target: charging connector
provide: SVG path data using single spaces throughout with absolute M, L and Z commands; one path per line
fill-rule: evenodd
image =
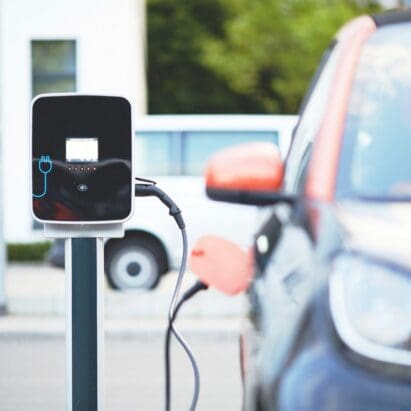
M 169 214 L 174 218 L 177 224 L 180 229 L 184 229 L 185 225 L 184 221 L 182 217 L 182 212 L 172 199 L 162 190 L 157 186 L 155 181 L 141 178 L 136 178 L 136 180 L 144 182 L 142 183 L 135 184 L 135 196 L 140 197 L 150 196 L 154 196 L 158 198 L 169 210 Z

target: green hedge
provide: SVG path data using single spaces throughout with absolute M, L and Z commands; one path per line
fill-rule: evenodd
M 26 243 L 11 243 L 7 244 L 7 251 L 8 261 L 15 262 L 36 262 L 43 261 L 46 254 L 51 247 L 52 243 L 47 241 L 46 242 Z

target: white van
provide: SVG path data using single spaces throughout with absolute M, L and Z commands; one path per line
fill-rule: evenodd
M 151 115 L 135 120 L 135 170 L 136 176 L 149 178 L 157 181 L 159 186 L 171 196 L 181 209 L 186 223 L 189 243 L 193 244 L 199 236 L 206 234 L 222 235 L 246 246 L 255 230 L 256 216 L 256 208 L 212 202 L 206 198 L 202 174 L 207 160 L 213 153 L 225 147 L 252 141 L 270 141 L 278 145 L 283 156 L 287 153 L 290 144 L 292 131 L 297 121 L 297 116 L 261 115 Z M 106 272 L 109 284 L 115 289 L 140 288 L 154 288 L 163 274 L 179 267 L 181 256 L 181 235 L 173 219 L 168 216 L 167 209 L 155 198 L 136 198 L 134 216 L 125 224 L 126 234 L 124 238 L 109 240 L 106 244 L 105 254 Z

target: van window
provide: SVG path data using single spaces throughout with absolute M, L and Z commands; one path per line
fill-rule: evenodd
M 171 170 L 172 152 L 172 134 L 168 132 L 138 132 L 135 139 L 134 154 L 135 172 L 137 176 L 159 176 L 172 174 Z
M 201 175 L 204 171 L 207 161 L 211 155 L 223 148 L 247 142 L 267 141 L 278 145 L 278 133 L 274 131 L 265 132 L 241 131 L 226 132 L 218 131 L 206 132 L 191 132 L 183 133 L 183 173 L 186 175 Z
M 135 169 L 138 176 L 146 176 L 185 175 L 202 175 L 207 161 L 212 154 L 223 148 L 247 142 L 262 141 L 268 141 L 278 145 L 278 132 L 274 131 L 255 131 L 226 131 L 188 132 L 172 131 L 174 132 L 137 132 L 135 140 Z

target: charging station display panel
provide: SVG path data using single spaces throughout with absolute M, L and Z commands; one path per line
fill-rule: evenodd
M 70 222 L 74 223 L 123 221 L 130 216 L 132 208 L 132 144 L 131 107 L 126 99 L 118 97 L 73 95 L 39 96 L 33 103 L 32 122 L 32 181 L 33 211 L 36 218 L 44 222 Z
M 66 138 L 66 160 L 69 162 L 98 162 L 98 138 Z

